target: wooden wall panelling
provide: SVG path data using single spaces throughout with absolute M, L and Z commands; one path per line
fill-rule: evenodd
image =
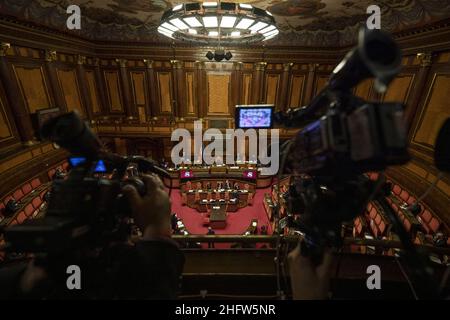
M 230 88 L 231 76 L 231 72 L 219 72 L 209 71 L 207 75 L 207 97 L 208 101 L 207 106 L 207 115 L 210 117 L 217 117 L 215 116 L 224 117 L 231 117 L 231 99 L 230 95 L 231 93 Z
M 185 72 L 185 89 L 186 87 L 185 94 L 186 107 L 185 109 L 184 116 L 189 117 L 195 117 L 197 116 L 197 112 L 198 98 L 196 92 L 196 81 L 197 79 L 195 70 L 190 70 Z
M 21 99 L 21 94 L 18 81 L 14 75 L 13 71 L 8 62 L 6 55 L 13 52 L 11 45 L 7 43 L 1 43 L 0 52 L 0 78 L 3 85 L 2 90 L 5 98 L 4 103 L 5 108 L 11 107 L 14 112 L 11 112 L 18 130 L 19 137 L 23 143 L 30 144 L 34 137 L 34 131 L 32 126 L 30 117 L 27 110 L 24 99 Z M 10 122 L 11 126 L 14 127 L 11 120 Z
M 109 113 L 114 114 L 121 114 L 125 113 L 123 102 L 123 95 L 121 86 L 120 81 L 119 71 L 114 68 L 103 68 L 104 81 L 105 83 L 107 101 L 108 101 L 107 105 L 109 109 Z
M 253 89 L 252 85 L 253 81 L 252 82 L 253 74 L 249 72 L 243 72 L 242 75 L 242 84 L 241 88 L 242 92 L 241 97 L 241 104 L 245 105 L 250 104 L 252 104 L 252 89 Z
M 157 96 L 156 79 L 154 70 L 153 65 L 153 60 L 149 59 L 143 59 L 143 61 L 146 67 L 147 82 L 146 83 L 147 90 L 148 96 L 147 101 L 148 99 L 148 104 L 147 113 L 148 117 L 153 117 L 157 112 L 158 107 Z
M 309 103 L 312 99 L 314 97 L 313 92 L 314 94 L 314 88 L 316 76 L 315 77 L 316 70 L 319 66 L 319 64 L 311 63 L 309 64 L 308 65 L 308 71 L 307 75 L 305 79 L 305 85 L 303 103 L 305 105 L 309 104 Z
M 20 140 L 9 105 L 6 94 L 5 94 L 3 86 L 0 81 L 0 150 L 4 149 L 3 148 L 18 144 Z
M 68 111 L 65 98 L 60 86 L 56 69 L 55 64 L 61 64 L 56 60 L 62 55 L 57 54 L 56 51 L 50 50 L 45 50 L 45 68 L 48 78 L 49 87 L 47 89 L 48 92 L 51 92 L 53 99 L 55 103 L 56 107 L 63 111 Z M 66 57 L 63 54 L 62 57 Z
M 366 79 L 359 83 L 354 89 L 354 94 L 359 97 L 363 99 L 368 101 L 371 100 L 371 96 L 374 89 L 373 87 L 374 83 L 373 79 Z
M 408 106 L 405 111 L 405 119 L 407 127 L 409 131 L 409 136 L 411 136 L 411 132 L 412 124 L 413 120 L 416 115 L 416 111 L 418 110 L 419 104 L 424 94 L 426 94 L 426 86 L 427 80 L 432 63 L 433 54 L 429 53 L 420 53 L 415 56 L 412 62 L 412 65 L 417 67 L 416 76 L 412 89 L 411 97 Z
M 198 117 L 201 119 L 205 117 L 206 115 L 206 78 L 205 63 L 203 62 L 197 61 L 195 62 L 196 76 L 196 80 L 197 88 L 196 95 L 198 99 Z
M 450 68 L 449 64 L 444 66 L 433 66 L 429 76 L 429 80 L 427 83 L 427 92 L 421 104 L 421 107 L 418 114 L 412 140 L 412 145 L 420 146 L 431 151 L 433 148 L 437 134 L 442 124 L 450 115 L 450 109 L 448 105 L 449 98 L 448 89 L 450 86 Z
M 96 84 L 98 88 L 98 95 L 101 105 L 100 104 L 101 113 L 104 117 L 110 113 L 110 107 L 107 88 L 106 87 L 105 78 L 102 70 L 100 66 L 100 59 L 96 57 L 93 60 L 93 65 Z
M 134 105 L 132 101 L 132 94 L 131 92 L 132 88 L 130 82 L 129 75 L 127 71 L 128 61 L 125 59 L 116 59 L 116 63 L 118 64 L 119 68 L 119 73 L 120 85 L 122 89 L 122 98 L 124 110 L 126 115 L 129 119 L 138 118 L 138 112 Z
M 267 64 L 266 62 L 258 62 L 254 64 L 254 68 L 253 77 L 251 96 L 251 102 L 252 104 L 256 104 L 263 103 L 264 101 L 263 92 L 264 94 L 264 75 Z
M 234 62 L 233 64 L 232 81 L 231 79 L 232 91 L 232 106 L 234 107 L 237 105 L 241 104 L 242 90 L 242 77 L 243 63 L 241 62 Z
M 94 108 L 93 103 L 91 100 L 90 92 L 89 92 L 86 74 L 85 66 L 86 62 L 86 56 L 77 55 L 76 67 L 77 81 L 78 82 L 81 95 L 81 102 L 86 112 L 88 119 L 93 119 L 94 113 Z M 93 87 L 95 88 L 95 83 Z
M 172 84 L 173 112 L 176 117 L 182 117 L 186 116 L 186 108 L 187 110 L 185 94 L 186 90 L 185 73 L 182 61 L 178 60 L 171 60 L 172 68 Z
M 276 110 L 280 110 L 280 108 L 277 104 L 277 103 L 279 99 L 280 92 L 280 85 L 282 72 L 270 71 L 266 71 L 265 75 L 264 102 L 268 104 L 274 104 L 276 108 Z
M 139 121 L 143 123 L 147 121 L 147 116 L 149 116 L 148 111 L 148 104 L 147 97 L 148 97 L 146 81 L 146 74 L 144 70 L 130 69 L 129 73 L 132 92 L 132 100 L 133 108 L 137 110 L 138 114 Z
M 308 65 L 303 65 L 295 64 L 291 66 L 289 85 L 288 90 L 287 108 L 294 108 L 302 106 L 306 103 L 305 93 L 306 89 L 306 82 L 308 75 Z
M 100 91 L 96 77 L 95 70 L 89 68 L 85 70 L 85 74 L 87 93 L 88 93 L 89 101 L 88 105 L 92 106 L 91 107 L 92 112 L 93 116 L 97 116 L 101 114 L 102 112 L 100 96 Z
M 276 103 L 277 109 L 283 111 L 287 110 L 288 98 L 289 81 L 289 77 L 293 63 L 285 63 L 281 66 L 283 66 L 283 70 L 279 86 L 279 90 L 278 99 Z
M 13 67 L 15 78 L 19 85 L 21 95 L 30 114 L 35 113 L 37 110 L 49 108 L 54 106 L 53 102 L 49 93 L 49 89 L 43 67 L 39 65 L 28 65 L 14 64 Z M 56 107 L 64 109 L 64 104 Z
M 58 87 L 61 92 L 64 99 L 65 107 L 66 111 L 78 111 L 83 118 L 86 118 L 86 113 L 82 104 L 81 98 L 80 87 L 77 77 L 75 68 L 60 67 L 56 67 L 56 71 L 58 82 Z
M 414 73 L 403 73 L 397 76 L 390 84 L 387 90 L 384 94 L 382 98 L 382 102 L 399 102 L 404 104 L 408 106 L 407 102 L 408 102 L 411 90 L 413 86 L 415 75 Z
M 156 72 L 157 78 L 157 82 L 159 103 L 159 107 L 158 114 L 162 114 L 171 115 L 173 114 L 172 104 L 173 100 L 173 94 L 172 74 L 171 70 L 158 70 Z

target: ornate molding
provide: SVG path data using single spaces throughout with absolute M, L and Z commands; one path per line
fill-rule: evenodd
M 53 62 L 57 60 L 57 55 L 55 50 L 45 50 L 45 61 L 48 62 Z
M 289 72 L 293 65 L 293 63 L 284 63 L 283 66 L 283 71 L 288 72 Z
M 125 59 L 115 59 L 115 62 L 122 68 L 126 68 L 127 66 L 127 60 Z
M 258 71 L 264 71 L 267 65 L 267 62 L 258 62 L 256 63 L 255 64 L 255 70 Z
M 432 64 L 433 57 L 433 53 L 419 53 L 417 54 L 417 58 L 419 61 L 421 66 L 424 67 L 430 67 Z
M 143 59 L 144 64 L 145 64 L 148 69 L 152 69 L 153 67 L 153 65 L 154 61 L 150 59 Z
M 81 55 L 77 55 L 77 63 L 78 65 L 82 65 L 86 64 L 86 56 Z
M 183 62 L 179 60 L 170 60 L 170 62 L 172 66 L 172 68 L 177 69 L 181 69 L 183 66 Z
M 2 42 L 0 45 L 0 56 L 6 56 L 7 54 L 7 52 L 11 47 L 10 43 L 8 43 Z

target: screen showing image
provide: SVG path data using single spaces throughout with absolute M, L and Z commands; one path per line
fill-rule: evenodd
M 236 123 L 238 128 L 271 128 L 272 124 L 272 117 L 273 107 L 263 107 L 265 106 L 257 107 L 239 107 L 239 105 L 236 109 L 237 114 L 236 117 Z
M 180 175 L 181 178 L 186 178 L 184 179 L 192 178 L 193 176 L 192 170 L 181 170 Z

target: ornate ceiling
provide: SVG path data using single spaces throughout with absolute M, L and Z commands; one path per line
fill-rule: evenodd
M 355 36 L 359 26 L 367 19 L 366 9 L 369 5 L 376 4 L 380 6 L 382 19 L 382 29 L 394 32 L 415 28 L 450 17 L 450 0 L 384 0 L 380 1 L 366 0 L 289 0 L 285 1 L 275 0 L 250 0 L 245 2 L 270 11 L 274 15 L 281 32 L 279 36 L 269 41 L 266 45 L 285 46 L 330 46 L 334 47 L 351 45 L 355 40 Z M 157 25 L 163 12 L 177 3 L 192 1 L 136 0 L 0 0 L 0 11 L 2 15 L 12 16 L 20 20 L 27 21 L 64 32 L 74 33 L 86 39 L 105 41 L 149 42 L 167 43 L 168 39 L 156 32 Z M 81 30 L 77 31 L 70 31 L 66 29 L 66 20 L 68 16 L 65 9 L 71 4 L 78 4 L 81 8 L 82 21 Z

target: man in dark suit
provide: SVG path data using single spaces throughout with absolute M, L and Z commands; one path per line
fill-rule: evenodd
M 207 235 L 215 235 L 215 231 L 210 227 L 208 227 Z M 208 248 L 215 248 L 214 243 L 212 242 L 208 242 Z
M 219 190 L 223 189 L 223 184 L 220 180 L 217 184 L 217 190 Z
M 231 188 L 231 184 L 228 179 L 227 181 L 226 179 L 225 185 L 225 189 L 230 190 Z

